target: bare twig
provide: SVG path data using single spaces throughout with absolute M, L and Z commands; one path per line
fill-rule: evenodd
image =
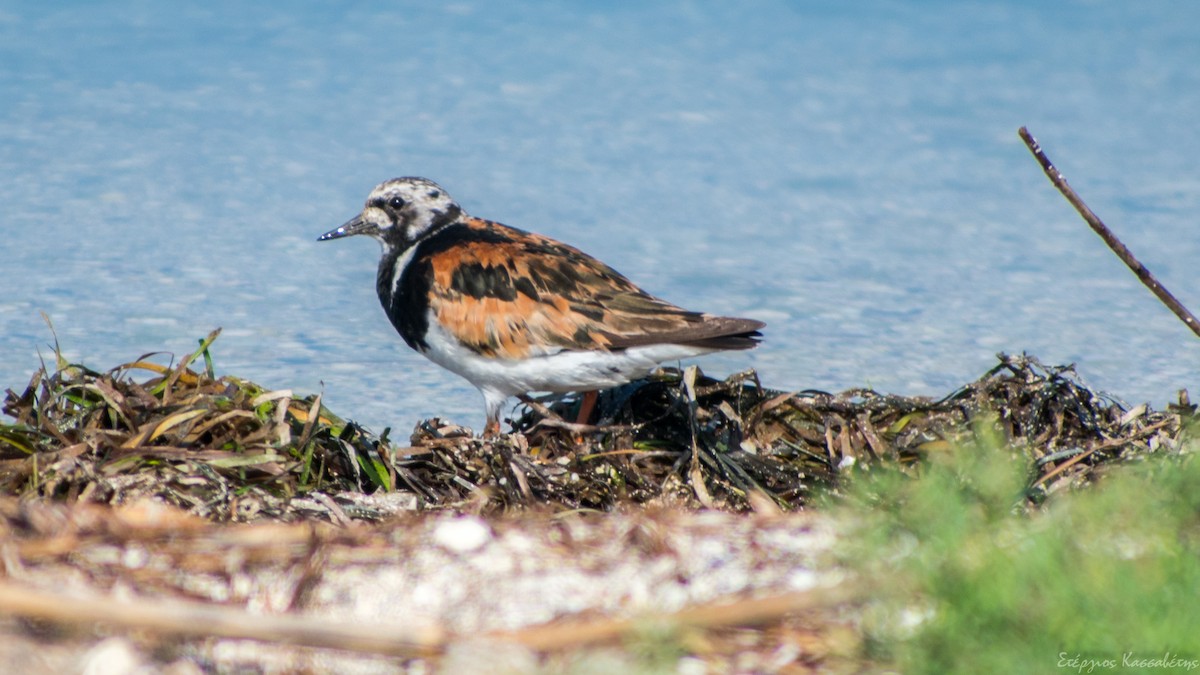
M 1134 441 L 1142 439 L 1175 422 L 1175 420 L 1168 418 L 1146 427 L 1132 436 L 1113 439 L 1095 445 L 1089 449 L 1072 457 L 1040 477 L 1034 483 L 1034 487 L 1048 482 L 1076 464 L 1098 452 L 1128 445 Z
M 516 643 L 537 651 L 544 652 L 583 647 L 616 639 L 629 634 L 645 626 L 660 623 L 678 627 L 712 628 L 736 626 L 756 626 L 770 624 L 794 613 L 807 610 L 824 609 L 861 600 L 861 595 L 843 586 L 784 593 L 768 597 L 741 599 L 730 602 L 725 599 L 709 604 L 698 605 L 675 612 L 631 618 L 600 618 L 592 620 L 558 622 L 488 635 L 491 639 Z
M 97 623 L 161 634 L 186 635 L 258 640 L 321 648 L 328 648 L 405 657 L 431 656 L 441 652 L 446 643 L 444 634 L 435 628 L 408 632 L 376 626 L 366 622 L 335 623 L 322 616 L 266 615 L 252 614 L 243 610 L 193 602 L 141 599 L 137 603 L 117 601 L 110 597 L 69 594 L 32 589 L 0 580 L 0 613 L 38 619 L 64 625 L 88 625 Z
M 1019 134 L 1054 185 L 1080 214 L 1089 225 L 1148 288 L 1198 336 L 1200 336 L 1200 322 L 1171 294 L 1090 209 L 1068 184 L 1065 178 L 1050 161 L 1034 138 L 1025 127 L 1020 127 Z
M 0 614 L 16 615 L 63 625 L 104 625 L 161 634 L 253 640 L 403 657 L 436 657 L 461 636 L 454 636 L 432 627 L 424 630 L 407 630 L 361 622 L 337 623 L 318 616 L 252 614 L 239 608 L 180 601 L 140 599 L 137 603 L 116 601 L 111 598 L 39 590 L 0 580 Z M 620 638 L 648 625 L 661 624 L 683 627 L 709 628 L 767 625 L 800 611 L 829 608 L 861 600 L 861 593 L 844 586 L 789 592 L 767 597 L 717 601 L 667 613 L 644 615 L 636 618 L 573 620 L 487 634 L 484 639 L 515 643 L 540 652 L 579 648 Z

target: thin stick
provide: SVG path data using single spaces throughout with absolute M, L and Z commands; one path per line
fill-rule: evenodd
M 104 624 L 155 633 L 257 640 L 403 657 L 428 657 L 440 653 L 446 645 L 446 636 L 437 629 L 405 632 L 398 629 L 389 630 L 366 622 L 335 623 L 323 616 L 255 615 L 240 609 L 191 602 L 143 599 L 136 603 L 116 601 L 110 597 L 81 595 L 37 590 L 0 580 L 0 615 L 9 614 L 69 625 Z
M 1114 439 L 1100 443 L 1085 452 L 1079 453 L 1040 477 L 1034 484 L 1034 487 L 1048 482 L 1071 467 L 1097 452 L 1123 446 L 1151 435 L 1167 425 L 1175 422 L 1174 418 L 1168 418 L 1144 428 L 1130 437 Z
M 801 611 L 828 608 L 861 600 L 859 595 L 843 587 L 833 587 L 790 592 L 768 597 L 743 599 L 700 605 L 669 613 L 631 618 L 600 618 L 579 622 L 558 622 L 486 635 L 491 639 L 516 643 L 540 652 L 577 648 L 614 640 L 631 633 L 644 626 L 659 623 L 680 627 L 708 628 L 767 625 Z
M 138 603 L 117 601 L 104 596 L 87 596 L 28 588 L 0 580 L 0 615 L 14 615 L 68 625 L 100 624 L 161 634 L 253 640 L 403 657 L 436 657 L 460 637 L 432 628 L 414 631 L 363 622 L 336 623 L 319 616 L 273 615 L 252 614 L 242 609 L 191 602 L 142 598 Z M 700 628 L 766 625 L 800 611 L 828 608 L 862 600 L 863 594 L 843 584 L 758 598 L 717 601 L 667 613 L 645 615 L 637 618 L 609 618 L 556 622 L 509 631 L 499 631 L 474 637 L 514 643 L 541 652 L 576 648 L 617 639 L 651 623 Z
M 1089 208 L 1068 184 L 1064 176 L 1055 168 L 1026 127 L 1020 127 L 1019 134 L 1054 185 L 1080 214 L 1089 225 L 1105 242 L 1109 247 L 1159 299 L 1187 325 L 1196 335 L 1200 337 L 1200 322 L 1170 293 Z

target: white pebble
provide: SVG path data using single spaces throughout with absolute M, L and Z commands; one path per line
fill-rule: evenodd
M 432 535 L 435 543 L 451 552 L 460 553 L 467 553 L 475 551 L 483 547 L 492 538 L 491 530 L 483 520 L 475 517 L 460 517 L 444 520 L 436 525 Z

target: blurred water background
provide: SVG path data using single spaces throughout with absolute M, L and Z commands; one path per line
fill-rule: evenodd
M 318 245 L 314 238 L 356 213 L 373 184 L 392 176 L 425 175 L 443 184 L 470 213 L 559 238 L 593 253 L 656 294 L 690 308 L 759 318 L 769 323 L 761 349 L 700 361 L 715 376 L 755 366 L 766 385 L 785 389 L 870 387 L 893 393 L 942 395 L 994 365 L 996 351 L 1033 353 L 1049 363 L 1075 362 L 1087 382 L 1129 402 L 1164 406 L 1181 386 L 1197 390 L 1200 342 L 1140 285 L 1054 190 L 1015 134 L 1027 124 L 1084 198 L 1183 302 L 1199 312 L 1200 207 L 1200 4 L 1158 1 L 946 2 L 275 3 L 147 2 L 0 2 L 0 387 L 22 388 L 53 340 L 39 313 L 51 317 L 66 356 L 103 369 L 159 349 L 186 355 L 215 326 L 225 330 L 213 349 L 218 371 L 301 392 L 323 391 L 331 409 L 371 426 L 406 431 L 421 417 L 440 415 L 479 428 L 483 406 L 474 388 L 409 351 L 387 323 L 373 291 L 378 246 L 366 238 Z

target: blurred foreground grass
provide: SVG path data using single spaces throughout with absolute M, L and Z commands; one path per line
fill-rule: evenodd
M 953 451 L 929 456 L 917 479 L 880 467 L 857 475 L 837 509 L 855 525 L 844 539 L 845 562 L 869 582 L 869 600 L 862 615 L 863 655 L 869 663 L 891 664 L 906 673 L 993 672 L 1183 672 L 1200 670 L 1200 466 L 1193 456 L 1198 446 L 1194 424 L 1177 453 L 1152 455 L 1111 466 L 1089 489 L 1058 494 L 1040 508 L 1030 509 L 1025 496 L 1031 473 L 1026 455 L 980 424 L 974 441 Z

